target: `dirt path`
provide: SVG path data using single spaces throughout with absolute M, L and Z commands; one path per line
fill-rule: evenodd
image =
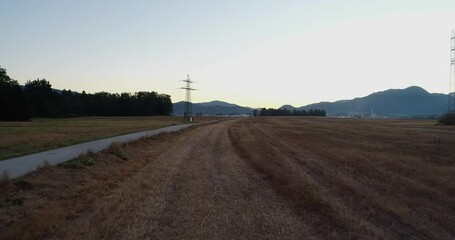
M 121 182 L 108 194 L 90 203 L 89 211 L 80 212 L 77 217 L 61 226 L 48 237 L 62 239 L 91 239 L 96 238 L 119 239 L 303 239 L 312 239 L 312 234 L 292 202 L 278 195 L 264 179 L 264 176 L 256 172 L 236 155 L 228 135 L 228 128 L 236 121 L 225 121 L 220 123 L 199 127 L 184 135 L 168 149 L 156 158 L 148 160 L 148 163 L 126 180 Z M 153 158 L 153 154 L 148 155 L 146 150 L 137 157 Z
M 122 225 L 126 228 L 119 234 L 133 238 L 149 238 L 170 239 L 174 238 L 229 239 L 299 238 L 305 234 L 305 226 L 288 202 L 275 194 L 262 178 L 237 157 L 230 143 L 227 133 L 227 129 L 232 122 L 224 122 L 219 124 L 198 129 L 191 136 L 157 160 L 157 165 L 148 167 L 130 184 L 137 184 L 143 179 L 152 178 L 152 183 L 161 183 L 151 187 L 150 191 L 145 192 L 143 205 L 124 216 L 119 216 L 119 222 L 112 226 L 115 230 Z M 112 238 L 117 234 L 113 233 Z

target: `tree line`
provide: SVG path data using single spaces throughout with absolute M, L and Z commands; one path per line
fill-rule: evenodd
M 258 115 L 261 116 L 326 116 L 326 114 L 325 110 L 315 109 L 303 110 L 305 109 L 299 110 L 295 109 L 291 111 L 285 108 L 283 109 L 277 109 L 271 108 L 265 109 L 267 108 L 263 108 L 259 111 Z
M 134 93 L 113 93 L 101 92 L 90 94 L 85 92 L 79 93 L 68 90 L 61 91 L 53 89 L 49 81 L 43 79 L 29 80 L 23 87 L 15 80 L 10 78 L 7 74 L 5 69 L 0 67 L 0 120 L 12 121 L 19 120 L 27 120 L 33 117 L 47 117 L 52 118 L 69 117 L 92 116 L 139 116 L 170 115 L 173 111 L 173 106 L 169 95 L 143 91 Z

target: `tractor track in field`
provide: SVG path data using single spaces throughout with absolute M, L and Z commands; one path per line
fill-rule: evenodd
M 228 129 L 234 120 L 199 127 L 182 134 L 177 142 L 142 166 L 129 177 L 120 182 L 107 194 L 90 202 L 90 211 L 83 212 L 57 229 L 50 230 L 44 237 L 70 239 L 103 237 L 111 239 L 228 239 L 291 239 L 312 238 L 311 232 L 294 207 L 292 202 L 282 197 L 273 190 L 263 176 L 252 169 L 235 153 L 228 136 Z M 147 147 L 134 158 L 147 158 Z M 31 232 L 23 236 L 35 237 L 35 233 Z

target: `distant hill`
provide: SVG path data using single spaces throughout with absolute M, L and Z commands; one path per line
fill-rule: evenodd
M 278 109 L 284 109 L 291 110 L 292 111 L 297 109 L 297 108 L 291 105 L 284 105 Z
M 229 103 L 221 101 L 210 101 L 212 102 L 194 103 L 192 105 L 193 114 L 202 113 L 202 115 L 231 115 L 252 114 L 253 108 L 239 106 L 239 105 Z M 173 115 L 184 115 L 184 101 L 178 102 L 173 104 L 173 110 L 174 108 Z
M 371 94 L 365 97 L 356 98 L 351 100 L 344 100 L 333 102 L 322 102 L 308 105 L 298 108 L 301 109 L 324 109 L 327 113 L 327 115 L 370 115 L 372 109 L 377 116 L 402 117 L 409 117 L 422 116 L 439 115 L 447 111 L 447 107 L 448 95 L 445 94 L 431 93 L 420 87 L 416 86 L 412 86 L 404 89 L 391 89 Z
M 200 106 L 209 107 L 239 107 L 238 105 L 229 103 L 222 101 L 215 100 L 215 101 L 208 102 L 198 103 Z

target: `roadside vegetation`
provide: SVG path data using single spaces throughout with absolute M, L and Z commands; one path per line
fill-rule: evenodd
M 59 164 L 62 167 L 70 169 L 84 169 L 93 166 L 95 163 L 94 153 L 87 153 L 72 160 Z

